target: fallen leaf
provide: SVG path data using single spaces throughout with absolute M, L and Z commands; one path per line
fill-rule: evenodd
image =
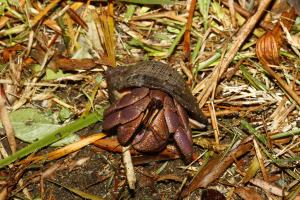
M 68 190 L 81 197 L 84 199 L 97 200 L 103 200 L 105 199 L 96 195 L 94 195 L 90 193 L 85 192 L 76 188 L 69 187 L 59 183 L 52 181 L 48 180 L 48 181 L 57 185 L 63 187 Z
M 243 182 L 244 184 L 248 182 L 249 181 L 254 177 L 259 169 L 259 164 L 258 160 L 256 156 L 254 156 L 248 169 L 247 170 L 246 174 L 242 180 L 242 184 Z
M 263 198 L 254 190 L 250 188 L 242 187 L 238 187 L 236 188 L 235 188 L 234 192 L 239 195 L 242 199 L 249 200 L 263 200 Z
M 296 9 L 292 8 L 287 11 L 282 13 L 280 20 L 276 25 L 272 31 L 270 31 L 266 32 L 262 37 L 261 36 L 257 42 L 256 48 L 256 52 L 257 56 L 261 63 L 265 64 L 263 65 L 269 64 L 278 65 L 280 61 L 279 56 L 279 51 L 282 46 L 284 41 L 283 34 L 283 30 L 280 23 L 281 21 L 284 26 L 289 31 L 294 23 L 294 22 L 296 15 L 295 10 Z
M 129 149 L 132 156 L 139 155 L 139 157 L 133 157 L 133 162 L 135 165 L 147 163 L 152 162 L 158 160 L 163 160 L 176 159 L 180 157 L 180 155 L 178 151 L 173 148 L 169 146 L 167 146 L 162 152 L 155 154 L 142 155 L 138 152 L 133 149 Z M 110 137 L 112 138 L 107 138 L 95 141 L 93 144 L 98 147 L 105 150 L 117 153 L 122 153 L 122 147 L 119 143 L 116 137 Z
M 179 182 L 182 182 L 183 178 L 175 175 L 173 174 L 168 174 L 164 175 L 161 175 L 155 180 L 158 181 L 171 180 Z
M 235 160 L 236 159 L 241 156 L 248 152 L 249 152 L 252 147 L 252 143 L 251 139 L 250 141 L 244 140 L 248 142 L 243 142 L 236 148 L 229 152 L 227 156 L 224 158 L 221 156 L 217 158 L 215 158 L 209 161 L 205 167 L 200 171 L 198 173 L 193 179 L 189 185 L 184 189 L 181 195 L 181 197 L 185 197 L 195 190 L 200 187 L 205 188 L 211 183 L 220 177 L 232 164 Z

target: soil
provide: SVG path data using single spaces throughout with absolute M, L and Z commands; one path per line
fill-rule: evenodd
M 77 200 L 84 199 L 68 189 L 74 189 L 101 197 L 105 199 L 141 199 L 145 200 L 168 199 L 176 199 L 181 188 L 181 182 L 184 178 L 191 179 L 194 174 L 189 171 L 182 169 L 185 165 L 181 159 L 167 161 L 153 162 L 143 165 L 135 166 L 135 171 L 137 179 L 135 190 L 130 190 L 127 183 L 121 154 L 104 151 L 92 145 L 90 145 L 68 156 L 52 162 L 46 163 L 42 166 L 37 167 L 36 170 L 28 169 L 28 172 L 24 178 L 25 182 L 33 180 L 29 185 L 30 191 L 34 198 L 40 198 L 42 194 L 42 199 Z M 40 178 L 36 179 L 31 179 L 57 165 L 59 166 L 54 173 L 47 177 L 42 182 Z M 200 192 L 195 191 L 189 199 L 199 199 Z M 84 130 L 79 133 L 80 135 L 89 134 L 94 131 L 89 128 Z M 54 149 L 50 147 L 41 152 L 43 154 L 47 151 L 51 151 Z M 98 125 L 91 128 L 94 129 L 98 129 Z M 158 169 L 162 171 L 157 175 Z M 166 180 L 158 180 L 159 177 Z

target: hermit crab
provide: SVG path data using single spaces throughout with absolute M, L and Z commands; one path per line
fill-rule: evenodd
M 119 143 L 124 146 L 131 144 L 133 148 L 140 152 L 151 153 L 158 152 L 164 149 L 169 141 L 173 138 L 185 161 L 189 163 L 192 159 L 193 148 L 192 147 L 192 136 L 191 129 L 189 124 L 188 115 L 192 118 L 205 125 L 208 121 L 203 115 L 198 106 L 195 98 L 186 84 L 183 78 L 178 72 L 167 65 L 156 61 L 147 61 L 126 67 L 118 67 L 108 72 L 106 77 L 108 88 L 109 98 L 112 104 L 104 112 L 103 130 L 116 130 Z M 123 92 L 123 96 L 116 98 L 115 92 Z

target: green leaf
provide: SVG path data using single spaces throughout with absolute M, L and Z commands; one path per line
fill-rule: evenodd
M 10 113 L 10 119 L 15 132 L 15 136 L 19 139 L 20 139 L 26 142 L 33 142 L 43 137 L 48 134 L 48 133 L 57 129 L 61 126 L 60 125 L 54 124 L 52 119 L 47 116 L 42 114 L 39 110 L 31 108 L 27 108 L 23 109 L 20 109 Z
M 57 70 L 57 72 L 56 72 L 51 69 L 47 68 L 46 71 L 46 73 L 44 77 L 43 76 L 43 80 L 54 80 L 65 77 L 72 76 L 72 74 L 70 73 L 65 73 L 61 70 Z M 39 73 L 41 70 L 41 66 L 37 64 L 33 66 L 32 69 L 35 73 Z
M 10 164 L 18 159 L 22 158 L 29 154 L 60 140 L 83 128 L 90 126 L 90 125 L 95 123 L 98 121 L 102 120 L 103 116 L 103 108 L 98 112 L 94 112 L 84 117 L 78 119 L 71 123 L 56 129 L 52 131 L 47 135 L 27 146 L 21 149 L 15 153 L 1 160 L 0 161 L 0 168 L 1 168 Z
M 60 140 L 52 144 L 51 145 L 51 146 L 56 147 L 60 147 L 65 146 L 71 144 L 80 140 L 80 137 L 76 134 L 73 133 Z
M 59 71 L 55 72 L 52 70 L 47 68 L 46 70 L 46 74 L 44 78 L 42 79 L 45 80 L 55 80 L 60 78 L 65 77 L 72 75 L 73 74 L 67 73 L 65 73 L 61 70 L 57 70 Z
M 59 119 L 62 121 L 64 121 L 70 118 L 73 113 L 67 108 L 66 107 L 62 107 L 62 108 L 59 113 Z
M 124 18 L 125 22 L 128 22 L 130 20 L 134 13 L 136 8 L 136 5 L 130 4 L 132 5 L 128 5 L 126 13 L 125 12 Z
M 52 119 L 41 112 L 37 109 L 31 108 L 23 108 L 25 109 L 20 109 L 10 113 L 10 119 L 15 132 L 15 136 L 19 139 L 26 142 L 31 143 L 40 139 L 46 136 L 57 129 L 61 127 L 61 125 L 55 124 Z M 52 146 L 63 146 L 74 142 L 79 140 L 79 136 L 73 134 L 57 142 L 52 144 Z

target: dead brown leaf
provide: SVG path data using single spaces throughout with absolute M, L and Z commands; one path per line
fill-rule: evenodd
M 283 31 L 281 27 L 280 22 L 278 22 L 272 31 L 269 31 L 262 36 L 257 42 L 256 48 L 256 52 L 257 56 L 261 63 L 269 64 L 278 65 L 280 61 L 279 56 L 279 51 L 283 44 Z M 287 29 L 289 31 L 294 23 L 294 22 L 296 15 L 295 10 L 296 9 L 292 8 L 282 13 L 280 20 Z
M 185 197 L 195 190 L 200 187 L 205 188 L 211 183 L 220 177 L 228 168 L 235 160 L 237 158 L 243 155 L 248 152 L 249 152 L 253 145 L 252 146 L 252 141 L 248 141 L 246 142 L 242 142 L 238 147 L 234 149 L 230 152 L 228 154 L 225 158 L 220 157 L 210 160 L 204 168 L 200 171 L 198 173 L 191 182 L 183 191 L 181 195 L 181 197 Z
M 242 187 L 238 187 L 236 188 L 235 188 L 234 192 L 240 196 L 242 198 L 246 200 L 263 200 L 263 198 L 254 190 L 250 188 Z
M 165 160 L 176 159 L 180 157 L 180 155 L 178 151 L 173 148 L 169 146 L 167 146 L 163 151 L 158 154 L 152 155 L 144 155 L 137 157 L 133 157 L 133 162 L 135 165 L 148 163 L 151 162 L 159 160 Z M 116 137 L 110 137 L 112 138 L 107 138 L 95 141 L 93 144 L 98 147 L 105 150 L 117 153 L 121 153 L 122 151 L 122 147 L 119 143 Z M 140 153 L 132 149 L 130 149 L 131 156 L 132 155 L 141 155 Z

